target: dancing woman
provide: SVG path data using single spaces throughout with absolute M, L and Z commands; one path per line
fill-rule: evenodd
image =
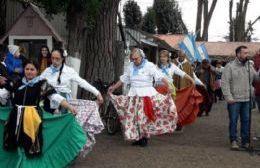
M 190 83 L 194 85 L 194 80 L 188 75 L 183 71 L 175 65 L 171 63 L 170 58 L 169 51 L 165 50 L 161 50 L 159 54 L 159 62 L 157 66 L 159 70 L 168 81 L 168 84 L 171 86 L 173 99 L 175 95 L 176 97 L 175 87 L 173 84 L 173 76 L 176 75 L 180 76 L 180 77 L 185 79 L 189 81 Z M 165 86 L 162 82 L 158 81 L 156 83 L 156 88 L 159 93 L 164 94 L 167 90 Z
M 41 74 L 41 78 L 46 79 L 50 85 L 54 87 L 57 92 L 68 100 L 70 104 L 72 104 L 77 107 L 78 113 L 76 116 L 77 119 L 85 131 L 88 138 L 88 141 L 81 154 L 84 156 L 91 150 L 96 141 L 95 142 L 94 134 L 98 134 L 102 131 L 104 127 L 100 118 L 98 110 L 98 105 L 103 104 L 103 98 L 100 92 L 96 88 L 89 84 L 86 80 L 82 79 L 79 75 L 74 69 L 70 67 L 65 64 L 65 58 L 64 53 L 62 49 L 54 49 L 51 53 L 51 58 L 52 64 Z M 90 92 L 97 97 L 97 103 L 93 101 L 76 99 L 72 97 L 71 91 L 72 83 L 76 83 L 85 90 Z M 62 108 L 61 111 L 62 113 L 65 112 Z
M 65 167 L 69 165 L 78 154 L 85 143 L 86 139 L 85 134 L 72 115 L 65 115 L 61 117 L 54 117 L 45 111 L 49 111 L 48 107 L 57 108 L 61 106 L 75 114 L 76 112 L 75 108 L 68 103 L 63 97 L 57 94 L 54 88 L 47 84 L 47 80 L 42 80 L 37 75 L 39 71 L 39 68 L 36 62 L 28 61 L 25 65 L 24 72 L 25 76 L 19 81 L 12 86 L 9 87 L 12 97 L 11 98 L 13 107 L 10 113 L 8 112 L 11 108 L 1 108 L 0 121 L 0 142 L 3 141 L 4 150 L 0 149 L 0 167 L 15 167 L 27 167 Z M 44 107 L 44 111 L 40 106 L 47 101 L 51 104 Z M 3 125 L 1 124 L 5 121 Z
M 158 135 L 167 133 L 171 133 L 176 129 L 177 115 L 176 108 L 172 99 L 169 94 L 165 96 L 160 94 L 154 89 L 153 84 L 153 79 L 160 79 L 167 87 L 168 81 L 158 71 L 154 64 L 146 60 L 143 51 L 138 48 L 132 49 L 130 57 L 132 61 L 127 69 L 121 77 L 119 81 L 114 85 L 109 88 L 109 93 L 111 97 L 113 103 L 118 112 L 119 118 L 123 128 L 124 136 L 126 140 L 134 140 L 133 146 L 134 145 L 146 146 L 151 135 Z M 123 84 L 130 84 L 130 89 L 127 96 L 122 95 L 118 96 L 113 95 L 112 92 Z

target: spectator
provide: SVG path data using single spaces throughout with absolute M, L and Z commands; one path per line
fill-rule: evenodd
M 224 69 L 221 82 L 222 86 L 222 90 L 226 101 L 228 105 L 227 108 L 229 115 L 229 137 L 231 145 L 231 149 L 236 150 L 240 147 L 238 146 L 237 127 L 237 122 L 240 115 L 240 124 L 241 146 L 244 148 L 250 148 L 250 124 L 249 120 L 250 120 L 249 116 L 250 104 L 250 90 L 253 90 L 252 86 L 253 80 L 257 79 L 257 74 L 253 66 L 253 63 L 249 62 L 247 58 L 249 55 L 248 47 L 244 46 L 240 46 L 235 50 L 236 56 L 235 60 L 227 64 Z
M 214 100 L 214 94 L 215 88 L 214 84 L 215 78 L 216 73 L 214 68 L 210 64 L 208 60 L 204 59 L 203 61 L 202 59 L 202 63 L 199 68 L 198 68 L 196 73 L 199 79 L 202 81 L 206 88 L 206 91 L 202 93 L 200 90 L 206 102 L 202 104 L 199 115 L 200 116 L 202 115 L 205 110 L 206 116 L 210 115 L 209 114 L 209 113 L 211 110 Z
M 221 88 L 221 78 L 224 68 L 222 65 L 223 64 L 219 61 L 217 61 L 216 64 L 216 73 L 215 88 L 215 99 L 217 102 L 217 96 L 219 100 L 223 100 L 224 99 L 223 94 Z
M 7 69 L 7 71 L 11 78 L 15 81 L 17 81 L 22 78 L 23 74 L 23 64 L 21 59 L 20 58 L 20 54 L 19 47 L 15 45 L 8 45 L 8 49 L 9 51 L 6 58 L 5 62 Z
M 254 83 L 255 91 L 255 98 L 258 108 L 259 113 L 260 111 L 260 83 L 259 81 L 255 81 Z M 255 70 L 258 72 L 260 71 L 260 49 L 255 53 L 257 54 L 253 57 L 254 65 Z
M 48 46 L 44 45 L 43 45 L 40 50 L 39 62 L 40 68 L 40 73 L 42 73 L 46 68 L 50 66 L 52 62 L 51 61 L 51 56 Z

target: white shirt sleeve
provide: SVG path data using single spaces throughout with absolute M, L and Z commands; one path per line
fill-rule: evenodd
M 195 82 L 195 84 L 198 85 L 204 86 L 204 85 L 201 80 L 197 77 L 195 73 L 193 71 L 193 75 Z
M 174 64 L 170 64 L 173 66 L 171 67 L 173 71 L 173 76 L 175 74 L 181 77 L 182 78 L 187 74 Z
M 79 86 L 90 92 L 96 96 L 100 93 L 95 87 L 89 84 L 86 80 L 82 79 L 74 69 L 71 69 L 71 71 L 72 71 L 70 75 L 72 75 L 73 76 L 72 80 L 77 83 L 78 83 Z
M 163 78 L 164 78 L 163 74 L 159 71 L 157 67 L 152 63 L 150 63 L 149 70 L 150 71 L 152 76 L 153 76 L 156 81 L 161 81 L 162 79 Z
M 60 105 L 60 104 L 64 99 L 65 101 L 65 98 L 58 94 L 53 94 L 49 96 L 48 97 L 49 101 L 50 99 L 50 108 L 53 109 L 58 109 Z

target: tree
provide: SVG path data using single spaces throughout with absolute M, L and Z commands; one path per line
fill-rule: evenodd
M 83 57 L 82 61 L 82 65 L 85 65 L 86 68 L 82 69 L 82 76 L 90 81 L 94 81 L 95 79 L 99 78 L 105 81 L 111 82 L 111 81 L 115 80 L 115 71 L 123 71 L 123 62 L 119 62 L 116 60 L 120 59 L 116 56 L 124 56 L 122 55 L 116 55 L 116 45 L 117 23 L 117 16 L 118 8 L 120 0 L 103 0 L 100 9 L 99 13 L 95 19 L 94 24 L 95 31 L 87 32 L 89 33 L 85 36 L 86 42 L 84 50 L 85 57 Z M 89 95 L 84 92 L 83 91 L 82 96 L 85 97 Z M 115 67 L 120 67 L 119 69 L 115 69 Z
M 229 21 L 230 26 L 229 39 L 231 41 L 251 41 L 251 37 L 253 33 L 253 26 L 260 18 L 260 16 L 259 16 L 252 22 L 253 21 L 249 21 L 247 25 L 248 25 L 246 29 L 246 17 L 249 0 L 240 0 L 240 1 L 236 3 L 236 14 L 234 18 L 232 14 L 233 4 L 233 0 L 230 0 L 229 3 L 229 17 L 230 23 Z
M 134 29 L 138 29 L 140 26 L 142 19 L 142 14 L 139 6 L 136 1 L 132 0 L 128 0 L 124 6 L 123 8 L 124 18 L 125 23 L 126 27 Z
M 248 26 L 245 32 L 246 40 L 246 41 L 250 42 L 252 40 L 252 36 L 254 32 L 253 33 L 254 29 L 253 26 L 259 19 L 260 21 L 260 16 L 258 16 L 253 22 L 251 21 L 248 22 Z
M 110 82 L 115 79 L 115 71 L 114 67 L 118 67 L 117 71 L 121 71 L 123 68 L 123 62 L 119 62 L 117 57 L 115 47 L 116 49 L 117 17 L 118 7 L 120 0 L 33 0 L 33 2 L 45 9 L 47 13 L 52 14 L 63 12 L 67 15 L 66 19 L 69 34 L 68 45 L 68 51 L 70 55 L 77 57 L 81 59 L 81 76 L 87 80 L 92 82 L 98 78 L 105 81 Z M 90 97 L 90 94 L 85 94 L 85 92 L 79 95 L 85 98 Z
M 197 11 L 196 28 L 196 40 L 199 41 L 208 41 L 208 30 L 212 15 L 213 15 L 214 10 L 217 3 L 217 0 L 213 0 L 211 5 L 210 10 L 208 10 L 208 6 L 209 4 L 208 0 L 198 0 L 197 3 Z M 203 17 L 203 29 L 201 28 L 202 24 L 202 15 Z
M 181 13 L 177 4 L 174 0 L 154 0 L 153 9 L 154 7 L 155 12 L 156 24 L 158 29 L 158 33 L 163 34 L 169 33 L 173 33 L 180 34 L 187 33 L 188 31 L 182 19 L 181 14 Z
M 149 33 L 153 34 L 157 32 L 155 32 L 156 27 L 155 18 L 155 12 L 153 8 L 151 6 L 147 11 L 143 18 L 142 26 L 142 30 Z
M 4 35 L 6 30 L 5 31 L 6 27 L 6 6 L 7 0 L 0 0 L 0 37 Z

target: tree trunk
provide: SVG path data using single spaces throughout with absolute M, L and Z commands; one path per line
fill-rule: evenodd
M 6 29 L 5 31 L 6 27 L 6 6 L 7 0 L 0 0 L 0 37 L 2 37 L 5 33 Z
M 248 5 L 249 1 L 250 0 L 240 0 L 237 4 L 236 14 L 236 18 L 234 20 L 234 41 L 246 41 L 247 34 L 246 33 L 245 26 L 245 22 L 247 10 Z
M 95 80 L 99 78 L 104 81 L 109 82 L 114 81 L 115 77 L 115 67 L 117 67 L 121 70 L 123 67 L 123 62 L 118 64 L 122 65 L 120 66 L 114 65 L 114 60 L 116 56 L 116 46 L 117 24 L 117 17 L 118 7 L 120 0 L 107 0 L 101 4 L 100 10 L 98 15 L 95 21 L 95 28 L 92 32 L 88 32 L 86 35 L 83 50 L 84 55 L 81 60 L 81 76 L 91 83 Z M 89 98 L 90 94 L 85 92 L 81 92 L 80 96 L 84 98 Z
M 197 36 L 196 40 L 199 41 L 199 40 L 208 41 L 208 30 L 211 18 L 213 14 L 217 1 L 218 0 L 213 0 L 209 11 L 208 8 L 208 0 L 198 0 L 197 15 L 196 28 L 196 32 Z M 202 15 L 202 10 L 203 12 L 203 30 L 201 29 Z M 202 35 L 201 33 L 202 31 Z
M 115 54 L 116 57 L 114 59 L 114 66 L 115 64 L 114 72 L 115 76 L 114 80 L 117 80 L 115 81 L 119 80 L 120 75 L 124 74 L 123 73 L 124 68 L 123 70 L 123 68 L 125 55 L 124 50 L 124 42 L 122 41 L 116 41 L 115 46 L 116 47 Z
M 207 24 L 208 26 L 208 20 L 209 22 L 208 17 L 208 0 L 204 0 L 203 3 L 203 11 L 204 9 L 203 14 L 203 18 L 204 20 L 203 27 L 202 40 L 204 41 L 208 41 L 208 28 Z
M 229 29 L 230 33 L 229 31 L 229 39 L 230 41 L 234 41 L 234 20 L 232 14 L 233 4 L 233 0 L 230 0 L 229 5 L 229 25 L 230 23 Z
M 215 8 L 217 1 L 218 0 L 213 0 L 212 4 L 211 5 L 209 12 L 208 9 L 208 0 L 204 0 L 204 22 L 203 31 L 202 38 L 204 41 L 208 41 L 208 32 L 209 26 L 213 12 Z
M 84 32 L 86 17 L 86 11 L 84 10 L 79 10 L 78 6 L 75 6 L 73 2 L 71 1 L 67 11 L 67 26 L 69 34 L 68 37 L 68 43 L 66 47 L 67 47 L 68 52 L 72 57 L 81 58 L 82 54 L 82 50 L 83 46 L 82 42 L 84 41 Z
M 202 14 L 203 4 L 203 0 L 197 0 L 197 12 L 196 27 L 196 33 L 195 31 L 196 35 L 196 41 L 200 41 L 202 40 L 201 35 L 201 30 Z

